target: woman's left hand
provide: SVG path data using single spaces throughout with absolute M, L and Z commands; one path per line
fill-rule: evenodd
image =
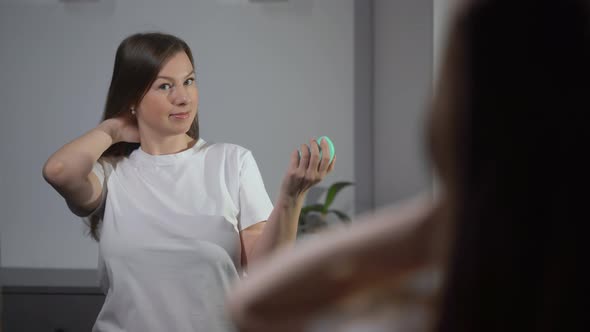
M 320 160 L 320 147 L 315 139 L 312 139 L 309 146 L 302 144 L 300 149 L 292 152 L 289 168 L 283 180 L 281 188 L 281 192 L 291 198 L 298 198 L 305 195 L 312 186 L 322 181 L 334 168 L 336 160 L 336 155 L 330 164 L 330 148 L 325 139 L 321 139 L 321 149 L 323 152 Z M 301 151 L 301 157 L 299 157 L 299 151 Z

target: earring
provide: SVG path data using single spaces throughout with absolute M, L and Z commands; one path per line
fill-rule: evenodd
M 131 108 L 131 114 L 134 115 L 136 114 L 136 112 L 134 108 Z

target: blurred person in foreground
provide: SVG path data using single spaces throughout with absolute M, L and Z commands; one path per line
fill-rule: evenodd
M 585 120 L 590 104 L 590 2 L 578 0 L 504 1 L 462 1 L 452 24 L 443 66 L 432 109 L 427 122 L 428 151 L 440 180 L 440 189 L 434 197 L 427 195 L 362 217 L 350 228 L 322 236 L 290 251 L 277 252 L 229 294 L 228 305 L 231 315 L 243 331 L 300 331 L 317 315 L 349 297 L 370 288 L 386 287 L 425 267 L 438 266 L 445 272 L 442 286 L 432 306 L 433 314 L 426 330 L 444 332 L 479 331 L 588 331 L 590 318 L 582 312 L 588 297 L 588 273 L 581 267 L 588 259 L 582 244 L 587 241 L 580 227 L 588 219 L 585 205 L 589 164 L 583 156 L 588 140 Z

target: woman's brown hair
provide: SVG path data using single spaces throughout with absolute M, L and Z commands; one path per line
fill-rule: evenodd
M 151 33 L 138 33 L 130 36 L 122 41 L 117 49 L 112 77 L 103 114 L 102 121 L 119 116 L 124 112 L 129 112 L 131 107 L 138 105 L 145 95 L 164 65 L 171 57 L 180 52 L 185 52 L 194 68 L 194 59 L 191 51 L 187 43 L 177 37 L 167 34 L 155 32 Z M 139 143 L 120 142 L 112 145 L 100 157 L 114 163 L 120 158 L 129 156 L 131 152 L 139 147 Z M 92 215 L 89 219 L 90 234 L 95 240 L 99 239 L 98 227 L 102 217 L 99 213 Z M 199 131 L 198 118 L 197 116 L 186 134 L 195 139 L 199 139 Z

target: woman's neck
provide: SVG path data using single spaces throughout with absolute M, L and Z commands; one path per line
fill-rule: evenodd
M 161 155 L 172 154 L 180 152 L 186 150 L 190 148 L 195 144 L 197 140 L 185 134 L 181 135 L 156 139 L 141 140 L 141 149 L 145 152 L 152 155 Z

